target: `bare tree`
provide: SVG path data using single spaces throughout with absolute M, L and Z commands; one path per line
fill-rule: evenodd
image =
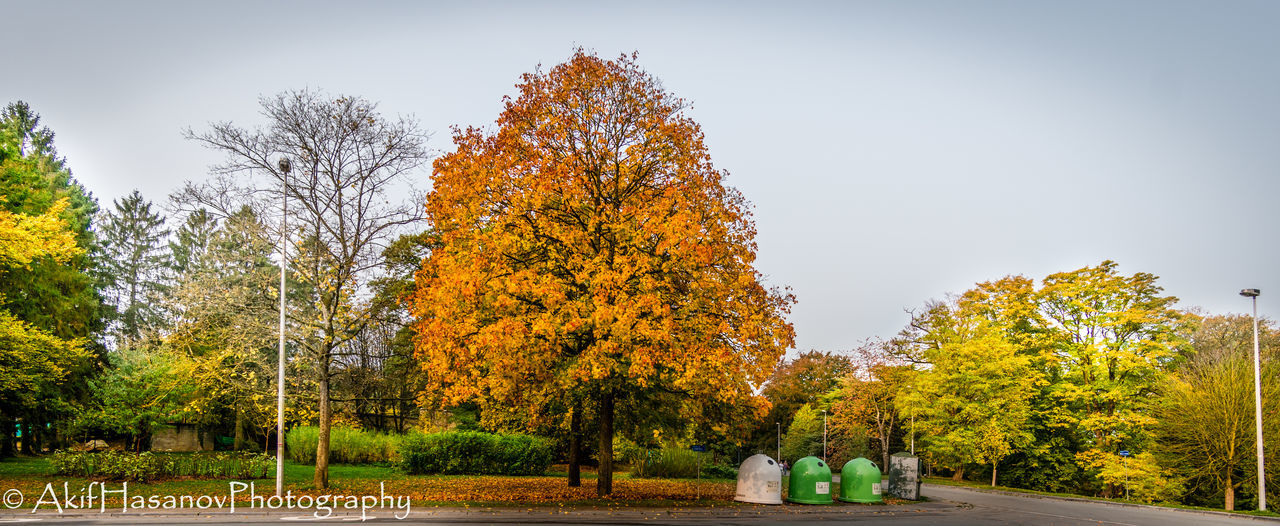
M 384 247 L 409 223 L 420 217 L 421 199 L 395 199 L 407 190 L 407 175 L 428 160 L 427 137 L 412 117 L 385 118 L 376 111 L 376 105 L 358 97 L 340 96 L 331 98 L 322 92 L 301 89 L 259 99 L 268 127 L 249 130 L 228 122 L 214 123 L 207 132 L 185 131 L 185 137 L 227 154 L 226 162 L 213 168 L 214 179 L 204 183 L 187 185 L 175 199 L 223 212 L 247 204 L 266 217 L 277 215 L 282 189 L 289 202 L 286 233 L 293 277 L 305 285 L 307 304 L 291 306 L 291 321 L 302 335 L 296 343 L 314 359 L 318 394 L 319 431 L 314 482 L 318 488 L 327 488 L 330 421 L 330 387 L 335 351 L 357 337 L 368 325 L 374 310 L 367 283 L 376 276 Z M 292 158 L 294 168 L 291 175 L 277 170 L 280 157 Z

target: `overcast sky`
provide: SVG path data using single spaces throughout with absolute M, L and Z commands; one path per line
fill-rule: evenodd
M 202 179 L 219 156 L 181 138 L 180 130 L 226 119 L 245 126 L 259 125 L 258 97 L 304 86 L 376 100 L 385 114 L 414 114 L 433 135 L 431 147 L 451 151 L 449 126 L 491 124 L 521 73 L 565 61 L 578 45 L 607 58 L 637 50 L 640 64 L 676 95 L 693 102 L 691 116 L 703 126 L 714 162 L 755 206 L 760 268 L 771 284 L 790 286 L 800 300 L 793 312 L 798 349 L 848 350 L 869 337 L 890 337 L 908 321 L 904 310 L 1012 273 L 1037 278 L 1113 259 L 1125 274 L 1150 271 L 1183 307 L 1199 306 L 1211 312 L 1246 312 L 1240 288 L 1261 288 L 1260 313 L 1274 318 L 1280 301 L 1280 35 L 1280 1 L 931 2 L 359 2 L 2 2 L 6 65 L 0 78 L 0 104 L 25 99 L 56 133 L 56 144 L 77 177 L 105 206 L 135 188 L 160 203 L 186 179 Z

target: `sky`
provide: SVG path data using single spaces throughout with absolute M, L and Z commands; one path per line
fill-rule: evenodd
M 907 310 L 1013 273 L 1034 279 L 1114 259 L 1122 273 L 1151 272 L 1182 307 L 1220 313 L 1249 311 L 1241 288 L 1260 288 L 1259 313 L 1275 319 L 1280 296 L 1280 43 L 1280 1 L 1083 1 L 685 2 L 337 2 L 309 1 L 129 2 L 0 0 L 7 66 L 0 76 L 0 103 L 26 100 L 56 134 L 55 144 L 74 174 L 105 206 L 135 189 L 161 203 L 186 180 L 202 180 L 221 156 L 181 137 L 182 130 L 224 120 L 248 127 L 260 125 L 258 98 L 304 87 L 374 100 L 385 115 L 413 115 L 433 135 L 428 145 L 438 152 L 451 152 L 451 126 L 491 126 L 522 73 L 566 61 L 578 46 L 608 58 L 635 51 L 640 65 L 692 105 L 689 115 L 702 126 L 713 161 L 754 206 L 760 269 L 769 285 L 790 287 L 798 300 L 791 315 L 799 349 L 847 350 L 871 338 L 892 336 L 908 322 Z M 429 166 L 414 177 L 429 188 Z

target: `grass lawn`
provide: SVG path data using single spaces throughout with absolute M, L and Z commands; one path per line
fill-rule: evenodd
M 629 473 L 615 473 L 614 493 L 609 499 L 595 496 L 595 473 L 584 471 L 582 487 L 568 488 L 565 472 L 551 472 L 543 476 L 523 476 L 407 475 L 392 467 L 371 465 L 330 465 L 330 489 L 317 491 L 312 484 L 313 466 L 285 462 L 285 487 L 296 495 L 344 494 L 349 495 L 378 495 L 384 484 L 386 493 L 411 496 L 414 506 L 514 506 L 535 504 L 586 507 L 650 506 L 661 507 L 702 507 L 743 505 L 732 500 L 736 485 L 734 480 L 652 479 L 631 478 Z M 26 497 L 24 507 L 31 507 L 50 483 L 61 495 L 64 482 L 72 495 L 77 495 L 94 480 L 89 478 L 54 476 L 47 458 L 25 457 L 0 460 L 0 492 L 18 488 Z M 128 483 L 129 495 L 194 495 L 226 496 L 230 491 L 229 480 L 169 480 L 149 483 Z M 274 494 L 274 477 L 253 481 L 257 495 Z M 107 481 L 107 489 L 120 489 L 123 483 Z M 251 496 L 240 492 L 236 501 L 247 501 Z
M 1012 487 L 997 486 L 993 487 L 986 483 L 974 481 L 954 481 L 949 478 L 935 477 L 925 477 L 924 482 L 931 484 L 970 487 L 978 489 L 990 489 L 1013 492 L 1041 495 L 1086 499 L 1104 502 L 1120 502 L 1149 505 L 1179 509 L 1211 511 L 1227 511 L 1220 508 L 1212 508 L 1184 505 L 1176 503 L 1163 502 L 1149 503 L 1140 501 L 1123 499 L 1110 499 L 1076 494 L 1044 492 Z M 1230 513 L 1259 516 L 1280 517 L 1280 513 L 1272 511 L 1261 512 L 1257 510 L 1236 510 Z

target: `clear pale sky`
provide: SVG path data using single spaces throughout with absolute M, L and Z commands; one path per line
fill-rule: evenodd
M 25 99 L 56 133 L 56 144 L 77 177 L 105 206 L 135 188 L 160 203 L 186 179 L 202 179 L 219 156 L 179 137 L 182 129 L 222 120 L 256 126 L 259 96 L 307 86 L 378 101 L 384 114 L 414 114 L 433 135 L 431 147 L 450 151 L 449 126 L 491 124 L 521 73 L 563 61 L 580 45 L 607 58 L 638 50 L 640 63 L 672 92 L 694 103 L 690 115 L 702 125 L 715 162 L 755 206 L 760 268 L 771 284 L 791 286 L 799 300 L 792 315 L 800 349 L 842 350 L 872 336 L 890 337 L 908 320 L 903 310 L 1011 273 L 1035 278 L 1113 259 L 1124 273 L 1151 272 L 1181 304 L 1220 313 L 1249 310 L 1240 288 L 1261 288 L 1260 313 L 1274 318 L 1280 301 L 1280 51 L 1280 1 L 868 2 L 285 2 L 38 2 L 0 1 L 6 65 L 0 79 L 0 104 Z

